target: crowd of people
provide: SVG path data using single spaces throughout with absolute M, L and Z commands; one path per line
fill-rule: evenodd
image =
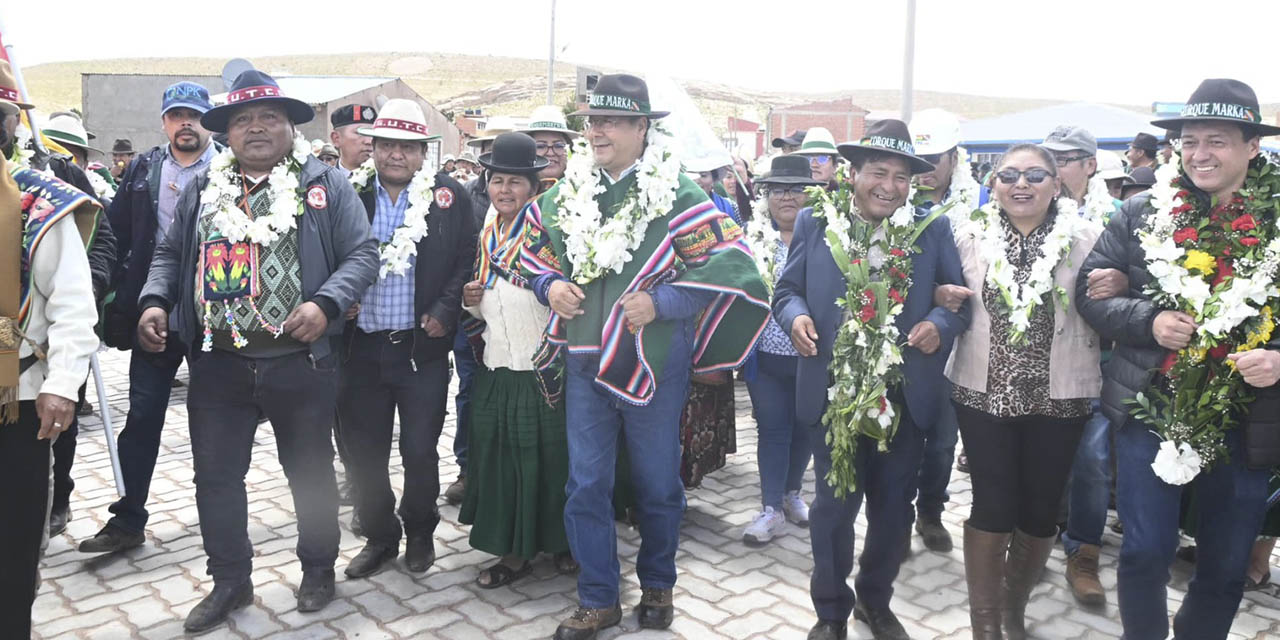
M 1259 141 L 1280 131 L 1262 120 L 1254 91 L 1238 80 L 1204 80 L 1178 116 L 1154 121 L 1168 136 L 1138 133 L 1122 159 L 1070 122 L 981 166 L 968 160 L 956 115 L 936 109 L 870 123 L 860 139 L 841 143 L 820 126 L 781 137 L 758 176 L 747 158 L 685 160 L 638 76 L 602 75 L 571 129 L 561 109 L 541 106 L 520 126 L 495 123 L 460 156 L 428 157 L 436 139 L 418 102 L 400 99 L 335 109 L 329 141 L 308 142 L 296 130 L 316 114 L 260 70 L 243 71 L 216 106 L 203 85 L 180 81 L 159 96 L 166 143 L 140 153 L 116 139 L 109 167 L 89 161 L 91 135 L 71 111 L 35 123 L 6 63 L 0 62 L 0 264 L 0 473 L 10 525 L 0 531 L 0 628 L 8 638 L 29 636 L 43 540 L 67 527 L 76 424 L 90 358 L 100 343 L 130 351 L 128 416 L 117 443 L 125 491 L 99 533 L 78 543 L 83 554 L 121 553 L 146 543 L 148 491 L 176 373 L 188 363 L 187 415 L 200 529 L 212 586 L 183 623 L 189 634 L 215 630 L 254 599 L 245 478 L 258 425 L 269 420 L 293 498 L 298 531 L 298 611 L 321 611 L 335 596 L 340 504 L 354 505 L 350 528 L 366 542 L 343 571 L 353 581 L 396 567 L 421 575 L 435 564 L 440 498 L 457 505 L 472 546 L 494 557 L 475 573 L 478 587 L 496 590 L 528 577 L 536 561 L 577 576 L 579 607 L 558 625 L 557 640 L 586 640 L 622 620 L 616 519 L 638 527 L 639 627 L 670 627 L 684 495 L 737 450 L 733 378 L 745 380 L 757 428 L 760 507 L 740 535 L 752 547 L 807 526 L 813 555 L 811 640 L 845 639 L 851 614 L 884 640 L 909 637 L 891 607 L 895 579 L 917 531 L 930 551 L 951 552 L 954 538 L 941 518 L 960 437 L 974 498 L 961 536 L 973 638 L 1026 638 L 1025 606 L 1055 545 L 1063 544 L 1071 593 L 1086 607 L 1108 601 L 1097 567 L 1112 491 L 1123 532 L 1117 592 L 1125 638 L 1168 637 L 1167 582 L 1182 531 L 1195 538 L 1196 572 L 1172 622 L 1175 638 L 1226 638 L 1244 590 L 1266 584 L 1278 518 L 1268 517 L 1279 451 L 1280 337 L 1272 338 L 1280 238 L 1273 171 Z M 455 377 L 457 479 L 442 489 L 437 449 Z M 854 581 L 854 522 L 865 501 L 868 524 Z M 399 497 L 389 481 L 393 442 L 405 471 Z M 803 485 L 811 461 L 816 485 Z

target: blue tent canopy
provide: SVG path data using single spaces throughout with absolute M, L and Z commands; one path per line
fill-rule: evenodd
M 1065 124 L 1081 126 L 1093 133 L 1102 149 L 1124 149 L 1138 132 L 1146 132 L 1159 137 L 1164 136 L 1164 130 L 1150 125 L 1153 116 L 1110 105 L 1080 102 L 1046 107 L 961 123 L 961 143 L 970 154 L 1001 153 L 1012 145 L 1026 142 L 1039 143 L 1057 126 Z

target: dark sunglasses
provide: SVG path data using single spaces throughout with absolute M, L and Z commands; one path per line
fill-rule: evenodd
M 1015 169 L 1009 168 L 999 171 L 994 175 L 1004 184 L 1014 184 L 1018 181 L 1020 177 L 1025 177 L 1028 183 L 1033 184 L 1040 184 L 1047 179 L 1055 175 L 1046 169 L 1036 167 L 1023 171 Z

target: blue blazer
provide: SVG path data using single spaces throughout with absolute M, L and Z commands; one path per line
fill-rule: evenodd
M 940 390 L 945 388 L 944 368 L 955 338 L 968 327 L 970 310 L 967 303 L 957 314 L 933 305 L 934 287 L 941 284 L 964 284 L 961 261 L 946 216 L 934 220 L 915 242 L 921 251 L 912 256 L 911 285 L 906 294 L 904 309 L 895 321 L 902 335 L 904 396 L 914 422 L 925 429 L 931 426 L 945 397 Z M 781 328 L 789 334 L 794 320 L 800 315 L 809 315 L 813 320 L 818 336 L 818 356 L 799 358 L 796 381 L 796 418 L 803 425 L 817 424 L 825 410 L 830 379 L 828 370 L 832 355 L 832 346 L 843 311 L 834 302 L 846 294 L 847 284 L 825 241 L 826 223 L 814 218 L 810 207 L 798 214 L 786 264 L 776 285 L 772 307 L 774 316 Z M 937 351 L 927 355 L 915 348 L 905 346 L 906 336 L 914 325 L 923 320 L 932 321 L 940 331 L 941 343 Z

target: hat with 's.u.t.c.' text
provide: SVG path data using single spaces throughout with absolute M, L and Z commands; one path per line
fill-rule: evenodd
M 240 74 L 235 80 L 226 95 L 226 103 L 212 108 L 201 117 L 201 125 L 207 130 L 217 133 L 225 133 L 231 113 L 241 106 L 258 103 L 276 103 L 284 108 L 291 122 L 296 125 L 311 121 L 314 117 L 314 109 L 305 102 L 286 96 L 281 90 L 276 80 L 269 75 L 255 69 L 248 69 Z
M 1280 128 L 1263 122 L 1258 100 L 1253 89 L 1243 82 L 1232 79 L 1206 79 L 1195 89 L 1178 116 L 1151 121 L 1152 125 L 1168 130 L 1179 131 L 1186 123 L 1209 121 L 1231 122 L 1253 126 L 1262 137 L 1280 134 Z

